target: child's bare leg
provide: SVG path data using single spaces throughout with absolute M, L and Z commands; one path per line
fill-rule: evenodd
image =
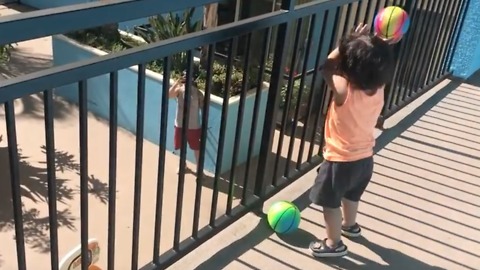
M 195 172 L 196 173 L 198 173 L 199 160 L 200 152 L 199 150 L 194 150 L 195 159 L 196 159 L 197 168 Z
M 318 170 L 318 174 L 310 191 L 310 198 L 313 203 L 322 207 L 325 222 L 326 232 L 326 238 L 311 242 L 309 247 L 314 257 L 338 257 L 346 255 L 348 248 L 341 240 L 342 228 L 342 222 L 341 201 L 344 192 L 341 188 L 345 186 L 341 181 L 348 180 L 348 178 L 338 172 L 345 172 L 346 170 L 339 168 L 341 164 L 337 164 L 333 162 L 324 161 Z
M 331 247 L 335 247 L 340 242 L 341 238 L 342 213 L 340 208 L 328 208 L 324 207 L 323 210 L 324 217 L 327 237 L 327 245 Z
M 194 152 L 197 165 L 199 161 L 200 151 L 199 150 L 195 150 Z
M 358 208 L 359 202 L 355 202 L 344 198 L 343 197 L 342 202 L 343 221 L 342 226 L 345 227 L 350 227 L 355 225 L 356 223 L 356 219 Z

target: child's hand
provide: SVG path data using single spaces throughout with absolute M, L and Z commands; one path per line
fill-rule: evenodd
M 369 30 L 368 25 L 366 24 L 360 23 L 356 28 L 354 31 L 355 33 L 364 34 L 368 34 Z
M 185 83 L 187 80 L 187 79 L 186 75 L 185 75 L 181 77 L 180 81 L 181 83 Z

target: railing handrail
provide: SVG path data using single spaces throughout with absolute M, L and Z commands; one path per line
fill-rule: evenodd
M 336 7 L 341 4 L 348 4 L 357 0 L 333 0 L 323 0 L 302 5 L 291 11 L 281 10 L 257 16 L 243 20 L 169 39 L 86 60 L 54 67 L 24 75 L 0 82 L 0 102 L 4 102 L 42 91 L 46 89 L 51 89 L 59 86 L 77 82 L 79 80 L 91 78 L 133 66 L 140 63 L 144 63 L 191 49 L 197 46 L 224 40 L 256 30 L 260 30 L 313 14 L 323 10 Z M 86 8 L 77 7 L 71 11 L 75 14 L 84 14 Z M 43 33 L 55 33 L 59 29 L 65 29 L 61 26 L 57 26 L 57 22 L 56 26 Z M 41 15 L 30 15 L 28 21 L 46 15 L 42 12 Z M 104 5 L 93 9 L 105 10 L 108 5 Z M 55 22 L 59 17 L 50 19 L 44 18 L 51 23 Z M 65 16 L 67 12 L 56 12 Z M 2 30 L 2 23 L 0 19 L 0 33 Z M 209 0 L 200 0 L 205 3 Z M 118 19 L 121 16 L 113 16 Z M 15 21 L 9 21 L 14 25 Z M 152 0 L 141 0 L 147 2 Z
M 158 0 L 116 0 L 112 1 L 96 1 L 92 2 L 45 9 L 0 17 L 0 44 L 6 44 L 74 31 L 103 25 L 111 23 L 123 22 L 140 18 L 144 18 L 160 14 L 191 8 L 194 2 L 194 6 L 200 6 L 218 2 L 218 0 L 188 0 L 162 1 L 160 6 Z M 68 20 L 70 23 L 63 23 Z
M 194 0 L 162 1 L 160 6 L 158 0 L 116 0 L 114 1 L 98 1 L 92 2 L 45 9 L 0 17 L 0 33 L 8 33 L 0 35 L 0 44 L 7 44 L 53 35 L 99 26 L 111 23 L 123 22 L 140 18 L 144 18 L 160 14 L 187 9 L 193 7 L 198 7 L 213 3 L 219 2 L 219 0 Z M 358 1 L 356 0 L 318 0 L 309 3 L 300 5 L 295 8 L 300 16 L 312 14 L 310 8 L 320 6 L 325 9 Z M 61 23 L 68 20 L 69 24 Z M 122 12 L 127 9 L 130 12 Z M 40 25 L 44 25 L 44 27 L 37 27 Z M 84 19 L 89 17 L 89 21 Z

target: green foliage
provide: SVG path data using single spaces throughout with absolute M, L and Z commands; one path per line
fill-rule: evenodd
M 7 44 L 5 45 L 0 45 L 0 64 L 4 64 L 8 62 L 10 60 L 11 56 L 11 51 L 13 50 L 14 46 L 11 44 Z
M 301 79 L 294 80 L 294 81 L 292 94 L 290 100 L 290 104 L 289 113 L 293 113 L 298 103 L 298 97 L 300 90 Z M 280 95 L 281 97 L 280 104 L 280 108 L 284 108 L 288 97 L 287 94 L 288 94 L 287 89 L 288 91 L 288 82 L 286 82 L 282 87 Z M 305 82 L 303 89 L 302 95 L 302 99 L 299 105 L 303 106 L 308 103 L 308 99 L 310 91 L 310 89 L 306 83 Z
M 196 31 L 199 26 L 199 22 L 192 22 L 192 17 L 195 9 L 190 9 L 185 11 L 182 17 L 177 14 L 170 13 L 165 16 L 159 15 L 149 18 L 150 28 L 137 27 L 135 32 L 139 36 L 143 38 L 147 43 L 151 43 L 180 36 Z M 109 52 L 115 52 L 142 45 L 138 41 L 122 36 L 106 35 L 102 33 L 107 30 L 100 28 L 95 28 L 74 32 L 66 35 L 84 44 Z M 212 78 L 212 86 L 211 93 L 218 96 L 223 96 L 225 89 L 225 85 L 227 72 L 227 68 L 223 60 L 216 59 L 212 68 L 213 73 Z M 187 69 L 187 60 L 186 53 L 184 52 L 171 56 L 171 71 L 170 78 L 175 79 L 181 77 L 184 70 Z M 231 79 L 230 96 L 238 95 L 242 90 L 243 74 L 241 66 L 232 66 Z M 195 81 L 199 89 L 206 89 L 207 72 L 198 62 L 194 62 L 194 71 L 197 75 Z M 249 72 L 247 90 L 253 89 L 257 81 L 258 68 L 251 66 Z M 147 68 L 155 72 L 163 73 L 163 63 L 162 59 L 158 59 L 147 64 Z
M 148 43 L 152 43 L 184 35 L 190 33 L 195 32 L 199 26 L 199 22 L 192 22 L 192 18 L 195 10 L 196 9 L 192 8 L 185 11 L 182 18 L 177 14 L 170 13 L 166 16 L 158 15 L 151 17 L 148 19 L 150 26 L 149 28 L 137 28 L 136 33 Z M 179 71 L 185 70 L 187 66 L 187 56 L 186 51 L 178 54 L 173 55 L 171 59 L 172 63 L 172 69 Z
M 211 91 L 213 95 L 222 96 L 225 90 L 225 86 L 227 77 L 227 66 L 223 64 L 216 60 L 213 65 L 212 72 L 212 87 Z M 243 71 L 240 67 L 233 66 L 231 72 L 231 79 L 230 83 L 231 85 L 229 91 L 230 96 L 236 96 L 242 92 L 243 77 L 244 77 Z M 250 68 L 249 73 L 247 87 L 247 91 L 251 89 L 256 86 L 257 79 L 258 69 Z M 199 88 L 206 89 L 207 71 L 199 67 L 199 75 L 196 82 Z
M 146 42 L 151 43 L 176 37 L 190 33 L 195 32 L 199 26 L 199 22 L 192 22 L 192 18 L 194 13 L 194 8 L 185 11 L 182 18 L 177 14 L 170 13 L 166 16 L 158 15 L 151 17 L 148 20 L 151 27 L 147 29 L 141 28 L 138 29 L 138 35 L 142 37 Z
M 116 52 L 124 50 L 130 47 L 129 44 L 132 43 L 139 43 L 135 41 L 124 37 L 120 37 L 120 36 L 113 38 L 106 35 L 100 34 L 95 30 L 91 29 L 85 29 L 87 30 L 77 31 L 65 35 L 81 43 L 104 51 L 111 52 Z M 123 40 L 126 39 L 128 43 Z

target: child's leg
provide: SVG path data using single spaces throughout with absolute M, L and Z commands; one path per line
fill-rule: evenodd
M 342 200 L 343 221 L 342 226 L 342 234 L 347 237 L 359 237 L 361 234 L 361 229 L 356 220 L 360 200 L 371 179 L 373 172 L 373 157 L 369 158 L 358 161 L 358 166 L 362 173 L 358 177 L 358 178 L 353 184 L 352 188 L 347 192 Z
M 198 169 L 199 158 L 200 154 L 200 150 L 201 144 L 200 145 L 201 133 L 201 129 L 189 129 L 188 131 L 188 135 L 187 140 L 188 138 L 188 143 L 190 147 L 194 152 L 195 157 L 197 166 L 197 170 L 194 172 L 197 173 Z
M 176 127 L 175 125 L 174 130 L 174 150 L 176 151 L 180 149 L 181 148 L 182 136 L 182 128 Z
M 331 208 L 323 207 L 323 216 L 324 214 L 326 233 L 327 237 L 326 242 L 329 247 L 335 247 L 341 241 L 342 213 L 340 209 L 341 208 Z
M 348 187 L 348 184 L 342 182 L 348 178 L 337 178 L 338 174 L 338 164 L 334 162 L 324 161 L 320 167 L 315 182 L 310 191 L 310 198 L 313 203 L 323 207 L 323 213 L 325 221 L 326 233 L 327 237 L 320 241 L 311 242 L 310 248 L 314 256 L 319 257 L 331 257 L 344 256 L 347 252 L 347 247 L 341 242 L 341 227 L 342 221 L 341 208 L 340 208 L 343 195 Z
M 342 205 L 343 219 L 342 226 L 345 227 L 351 227 L 355 225 L 356 223 L 356 219 L 358 208 L 359 202 L 351 201 L 345 198 L 343 199 L 342 200 Z
M 182 128 L 176 127 L 175 125 L 174 130 L 174 150 L 176 151 L 180 149 L 181 148 L 182 138 Z M 179 166 L 178 168 L 177 166 L 177 174 L 179 174 L 180 170 Z

